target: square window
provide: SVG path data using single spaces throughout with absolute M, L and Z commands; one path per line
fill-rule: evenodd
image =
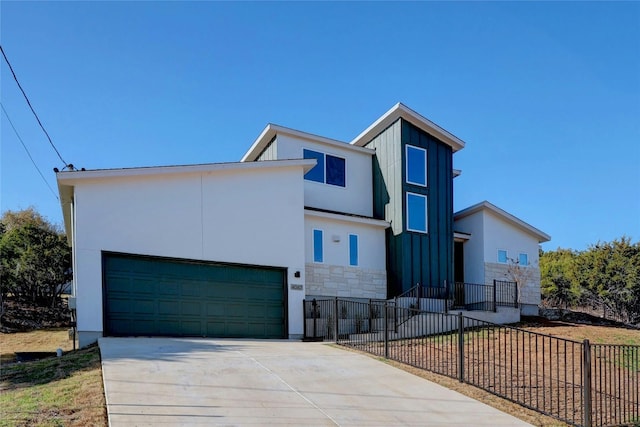
M 527 266 L 528 264 L 528 254 L 524 253 L 520 253 L 519 256 L 518 260 L 518 264 L 521 266 Z
M 314 262 L 319 263 L 323 262 L 323 230 L 313 229 L 313 258 Z
M 408 145 L 406 147 L 406 182 L 412 184 L 423 186 L 427 186 L 427 151 L 425 149 Z
M 325 163 L 324 154 L 310 150 L 304 149 L 303 154 L 304 159 L 316 159 L 318 163 L 314 167 L 305 174 L 304 179 L 324 183 L 325 179 Z
M 497 259 L 498 263 L 507 263 L 507 251 L 505 250 L 498 250 Z
M 357 266 L 358 264 L 358 236 L 356 235 L 350 234 L 349 237 L 349 265 L 353 266 Z
M 423 195 L 411 193 L 407 193 L 407 210 L 406 214 L 407 228 L 408 231 L 414 231 L 423 233 L 427 233 L 427 197 Z
M 345 187 L 345 159 L 326 154 L 326 183 L 329 184 L 338 186 Z
M 307 149 L 303 149 L 303 158 L 308 159 L 314 159 L 318 162 L 314 167 L 305 174 L 304 179 L 308 180 L 342 187 L 346 187 L 346 160 L 343 158 Z

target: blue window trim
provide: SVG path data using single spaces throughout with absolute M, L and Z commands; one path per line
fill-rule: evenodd
M 497 252 L 497 262 L 502 264 L 506 264 L 508 261 L 508 254 L 507 250 L 502 249 L 498 249 Z M 504 261 L 501 261 L 501 252 L 504 252 Z
M 313 238 L 312 244 L 313 250 L 313 259 L 314 263 L 324 263 L 323 238 L 323 230 L 318 229 L 314 229 L 312 234 Z
M 303 148 L 303 158 L 308 159 L 316 159 L 317 164 L 304 175 L 304 179 L 310 181 L 317 182 L 341 188 L 346 188 L 347 172 L 346 170 L 347 166 L 346 158 L 332 154 L 329 154 L 311 149 Z M 342 173 L 335 174 L 336 166 L 342 166 Z
M 406 144 L 405 149 L 405 168 L 406 182 L 410 184 L 419 186 L 423 187 L 427 187 L 428 182 L 427 179 L 427 150 L 424 148 Z M 423 156 L 423 165 L 424 173 L 423 182 L 419 181 L 412 181 L 410 178 L 410 159 L 412 158 L 409 153 L 413 150 L 422 152 Z
M 349 234 L 349 266 L 359 266 L 359 244 L 358 239 L 359 241 L 358 235 L 354 234 Z
M 518 258 L 518 264 L 521 266 L 527 266 L 529 265 L 528 254 L 526 253 L 519 253 Z M 524 263 L 522 262 L 523 256 L 525 257 L 525 261 Z
M 416 232 L 426 234 L 428 234 L 428 200 L 426 195 L 408 192 L 406 194 L 406 227 L 407 231 Z M 411 222 L 410 205 L 410 198 L 413 196 L 420 198 L 424 200 L 424 229 L 412 228 L 410 226 Z

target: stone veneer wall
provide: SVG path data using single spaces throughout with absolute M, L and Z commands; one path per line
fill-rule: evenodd
M 520 295 L 521 311 L 523 315 L 538 315 L 538 307 L 541 301 L 540 276 L 540 269 L 534 266 L 528 266 L 527 269 L 531 271 L 529 279 L 525 284 L 519 288 Z M 485 263 L 485 284 L 492 284 L 494 279 L 512 281 L 507 264 L 495 263 Z
M 305 268 L 306 280 L 306 295 L 337 297 L 375 299 L 385 299 L 387 294 L 387 284 L 386 271 L 375 270 L 352 267 L 311 263 L 307 263 Z

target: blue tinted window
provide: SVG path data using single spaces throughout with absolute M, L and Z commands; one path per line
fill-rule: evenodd
M 519 256 L 519 265 L 523 266 L 527 266 L 528 264 L 528 255 L 525 253 L 520 253 Z
M 314 262 L 323 263 L 323 230 L 313 230 L 313 258 Z
M 349 264 L 352 266 L 357 266 L 358 264 L 358 236 L 356 235 L 350 234 L 349 237 Z
M 498 262 L 501 263 L 507 263 L 507 251 L 505 250 L 498 250 Z
M 345 187 L 345 159 L 333 156 L 326 154 L 326 183 L 329 184 Z
M 304 178 L 308 180 L 324 183 L 325 179 L 325 171 L 324 154 L 310 150 L 304 149 L 303 152 L 303 157 L 306 159 L 316 159 L 318 163 L 314 167 L 305 174 Z
M 426 169 L 427 171 L 426 158 L 426 150 L 420 148 L 407 145 L 406 148 L 406 182 L 423 186 L 427 186 Z
M 407 193 L 407 230 L 427 233 L 427 201 L 426 196 L 411 193 Z

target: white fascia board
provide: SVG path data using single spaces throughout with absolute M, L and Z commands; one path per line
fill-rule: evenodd
M 125 177 L 162 176 L 184 174 L 191 174 L 217 172 L 251 170 L 279 168 L 300 167 L 306 172 L 312 168 L 316 163 L 315 159 L 302 159 L 298 160 L 274 160 L 258 162 L 244 163 L 238 162 L 175 166 L 144 167 L 113 169 L 104 169 L 80 171 L 71 171 L 57 172 L 56 177 L 59 185 L 64 184 L 68 185 L 91 179 L 118 178 Z
M 336 147 L 373 155 L 376 150 L 350 145 L 349 143 L 324 137 L 317 135 L 277 125 L 273 124 L 268 124 L 249 149 L 241 159 L 241 162 L 248 162 L 255 161 L 266 147 L 278 134 L 287 135 L 297 138 Z
M 59 197 L 60 203 L 62 209 L 65 232 L 67 239 L 68 246 L 72 246 L 72 220 L 71 222 L 72 214 L 71 210 L 74 194 L 74 187 L 71 185 L 65 185 L 58 182 Z
M 468 216 L 472 215 L 485 209 L 492 212 L 502 219 L 511 224 L 536 237 L 539 243 L 543 243 L 551 240 L 551 236 L 525 222 L 485 200 L 485 201 L 476 204 L 455 213 L 454 214 L 454 221 L 461 219 Z
M 330 219 L 343 222 L 352 223 L 356 223 L 373 226 L 375 227 L 386 228 L 390 227 L 390 223 L 386 221 L 377 219 L 332 213 L 305 209 L 304 212 L 305 217 L 313 217 L 326 219 Z
M 465 142 L 452 134 L 401 103 L 398 103 L 390 109 L 360 134 L 349 143 L 356 146 L 363 146 L 374 138 L 397 120 L 401 118 L 416 126 L 422 130 L 432 135 L 452 148 L 454 152 L 461 150 L 465 146 Z
M 468 233 L 454 231 L 454 241 L 466 241 L 470 239 L 471 235 L 472 234 Z

